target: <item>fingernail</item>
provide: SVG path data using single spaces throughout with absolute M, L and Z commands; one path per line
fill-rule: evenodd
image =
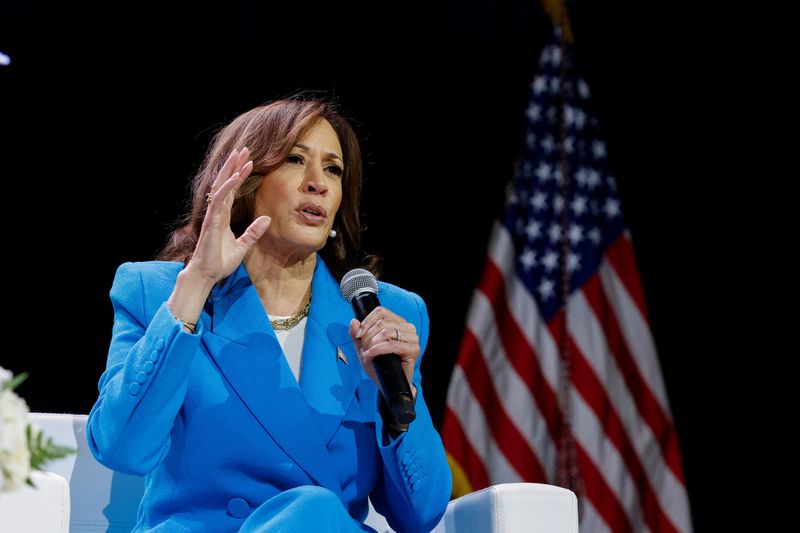
M 356 338 L 360 338 L 363 334 L 363 328 L 359 328 L 359 329 L 356 334 Z

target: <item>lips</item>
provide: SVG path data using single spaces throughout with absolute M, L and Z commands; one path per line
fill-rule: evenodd
M 302 205 L 296 210 L 301 218 L 306 224 L 318 226 L 324 225 L 327 217 L 327 214 L 324 208 L 316 204 L 308 203 Z

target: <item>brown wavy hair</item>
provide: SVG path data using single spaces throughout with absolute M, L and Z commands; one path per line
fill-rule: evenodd
M 381 259 L 373 255 L 362 255 L 360 250 L 361 234 L 359 207 L 363 175 L 361 152 L 355 132 L 347 119 L 340 114 L 335 103 L 324 99 L 293 96 L 260 106 L 241 114 L 215 134 L 200 169 L 193 179 L 190 198 L 185 213 L 176 224 L 165 245 L 157 255 L 156 260 L 189 262 L 195 250 L 206 211 L 206 196 L 229 154 L 235 149 L 249 148 L 254 168 L 238 190 L 231 211 L 231 230 L 238 239 L 254 219 L 255 193 L 264 177 L 284 163 L 294 145 L 315 124 L 321 119 L 327 120 L 335 131 L 343 150 L 344 173 L 342 179 L 342 200 L 333 225 L 338 235 L 328 240 L 319 253 L 338 281 L 349 269 L 357 267 L 366 268 L 378 277 Z

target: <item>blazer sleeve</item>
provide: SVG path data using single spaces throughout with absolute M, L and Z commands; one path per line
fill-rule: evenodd
M 409 426 L 408 430 L 387 443 L 381 416 L 376 416 L 376 436 L 383 461 L 382 477 L 370 496 L 376 510 L 384 516 L 391 527 L 399 533 L 410 532 L 431 531 L 440 520 L 446 509 L 451 494 L 452 480 L 441 438 L 435 429 L 424 399 L 421 381 L 420 364 L 427 344 L 429 333 L 429 319 L 425 303 L 417 294 L 412 294 L 420 315 L 418 331 L 422 353 L 417 361 L 412 381 L 418 392 L 415 405 L 416 419 Z
M 187 390 L 190 367 L 194 356 L 198 353 L 203 327 L 199 320 L 194 334 L 185 332 L 180 321 L 175 319 L 163 301 L 149 321 L 146 316 L 145 299 L 149 289 L 141 271 L 148 263 L 123 263 L 118 268 L 109 294 L 114 312 L 114 321 L 106 368 L 98 382 L 99 395 L 89 414 L 87 428 L 87 440 L 92 453 L 99 462 L 112 469 L 131 474 L 144 475 L 151 471 L 167 453 L 170 445 L 170 435 Z M 156 281 L 161 276 L 150 276 Z

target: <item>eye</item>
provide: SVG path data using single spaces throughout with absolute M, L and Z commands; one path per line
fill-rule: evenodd
M 289 154 L 291 155 L 287 156 L 287 161 L 291 163 L 302 163 L 304 158 L 300 155 L 296 154 Z
M 329 165 L 327 168 L 328 171 L 333 173 L 338 176 L 342 176 L 343 174 L 343 169 L 336 165 Z

